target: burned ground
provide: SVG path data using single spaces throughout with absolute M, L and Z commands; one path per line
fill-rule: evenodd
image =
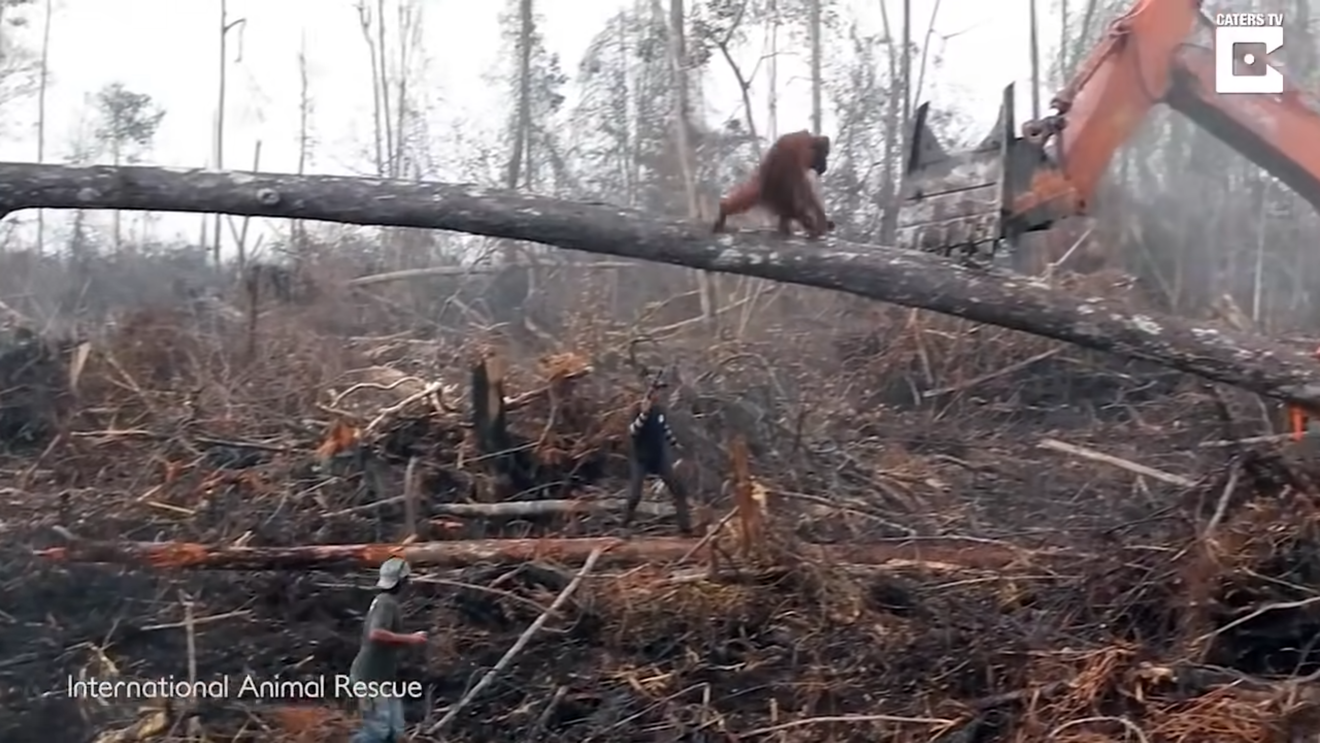
M 751 450 L 751 474 L 767 494 L 767 532 L 755 543 L 734 525 L 689 562 L 600 568 L 445 734 L 445 740 L 1115 741 L 1139 728 L 1148 741 L 1282 741 L 1313 723 L 1316 700 L 1310 684 L 1285 681 L 1320 671 L 1315 593 L 1320 547 L 1306 444 L 1202 446 L 1203 442 L 1270 432 L 1256 401 L 1184 377 L 992 329 L 869 306 L 850 307 L 851 326 L 827 333 L 771 318 L 747 331 L 673 328 L 639 354 L 627 350 L 660 328 L 563 318 L 550 348 L 507 333 L 339 334 L 287 307 L 261 327 L 261 358 L 245 359 L 247 323 L 204 323 L 170 310 L 144 311 L 96 342 L 74 389 L 68 389 L 69 344 L 32 346 L 66 361 L 40 376 L 36 403 L 11 390 L 4 415 L 34 418 L 0 465 L 10 485 L 0 492 L 0 701 L 2 741 L 184 739 L 192 717 L 210 740 L 343 740 L 352 713 L 344 700 L 216 700 L 158 710 L 160 701 L 67 699 L 67 679 L 188 677 L 186 603 L 191 602 L 197 677 L 295 678 L 345 672 L 357 648 L 372 566 L 249 572 L 72 563 L 33 554 L 69 541 L 165 541 L 272 546 L 397 542 L 407 530 L 401 494 L 411 458 L 421 489 L 422 538 L 446 540 L 617 535 L 618 509 L 482 518 L 458 515 L 453 504 L 617 498 L 628 475 L 622 436 L 642 382 L 630 359 L 676 369 L 672 416 L 708 527 L 726 514 L 735 438 Z M 406 622 L 434 635 L 425 652 L 405 658 L 405 676 L 425 682 L 428 699 L 408 701 L 409 719 L 426 729 L 484 675 L 568 583 L 578 566 L 545 561 L 419 570 Z M 520 488 L 475 452 L 469 395 L 472 367 L 501 358 L 510 434 L 532 488 Z M 905 545 L 914 558 L 845 565 L 824 563 L 813 544 Z M 1191 482 L 1184 486 L 1038 446 L 1045 437 L 1105 453 Z M 669 534 L 673 523 L 658 515 L 644 530 Z

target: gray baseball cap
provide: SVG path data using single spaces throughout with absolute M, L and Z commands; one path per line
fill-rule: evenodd
M 397 557 L 390 557 L 380 567 L 378 580 L 375 586 L 380 589 L 390 589 L 394 587 L 402 580 L 410 575 L 410 566 L 404 559 Z

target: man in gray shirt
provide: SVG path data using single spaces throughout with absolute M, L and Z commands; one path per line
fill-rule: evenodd
M 410 577 L 410 566 L 401 558 L 391 557 L 380 566 L 377 586 L 378 592 L 367 613 L 361 647 L 351 666 L 350 677 L 353 682 L 397 682 L 398 654 L 403 646 L 425 645 L 426 633 L 401 634 L 402 614 L 399 598 Z M 395 696 L 375 696 L 362 699 L 363 724 L 352 738 L 350 743 L 401 743 L 405 732 L 402 698 Z

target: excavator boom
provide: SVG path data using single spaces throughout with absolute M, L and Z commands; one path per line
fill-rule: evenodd
M 1054 112 L 1042 119 L 1024 122 L 1019 133 L 1015 125 L 1013 85 L 1005 89 L 999 120 L 988 138 L 969 151 L 951 154 L 942 147 L 928 125 L 929 104 L 919 106 L 910 131 L 901 187 L 896 241 L 900 247 L 942 253 L 980 253 L 1028 232 L 1047 229 L 1063 218 L 1084 213 L 1116 150 L 1131 138 L 1152 107 L 1164 102 L 1281 180 L 1320 210 L 1320 116 L 1290 84 L 1283 95 L 1214 93 L 1214 51 L 1188 42 L 1194 31 L 1212 25 L 1200 10 L 1200 0 L 1142 0 L 1115 22 L 1066 87 L 1052 101 Z

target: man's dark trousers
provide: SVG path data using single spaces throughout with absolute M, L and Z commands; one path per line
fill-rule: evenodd
M 653 475 L 659 477 L 673 498 L 679 530 L 685 535 L 692 535 L 691 517 L 686 491 L 674 471 L 672 454 L 666 442 L 650 442 L 651 446 L 643 447 L 634 446 L 630 454 L 630 480 L 623 523 L 625 527 L 631 524 L 641 500 L 643 488 L 647 475 Z

